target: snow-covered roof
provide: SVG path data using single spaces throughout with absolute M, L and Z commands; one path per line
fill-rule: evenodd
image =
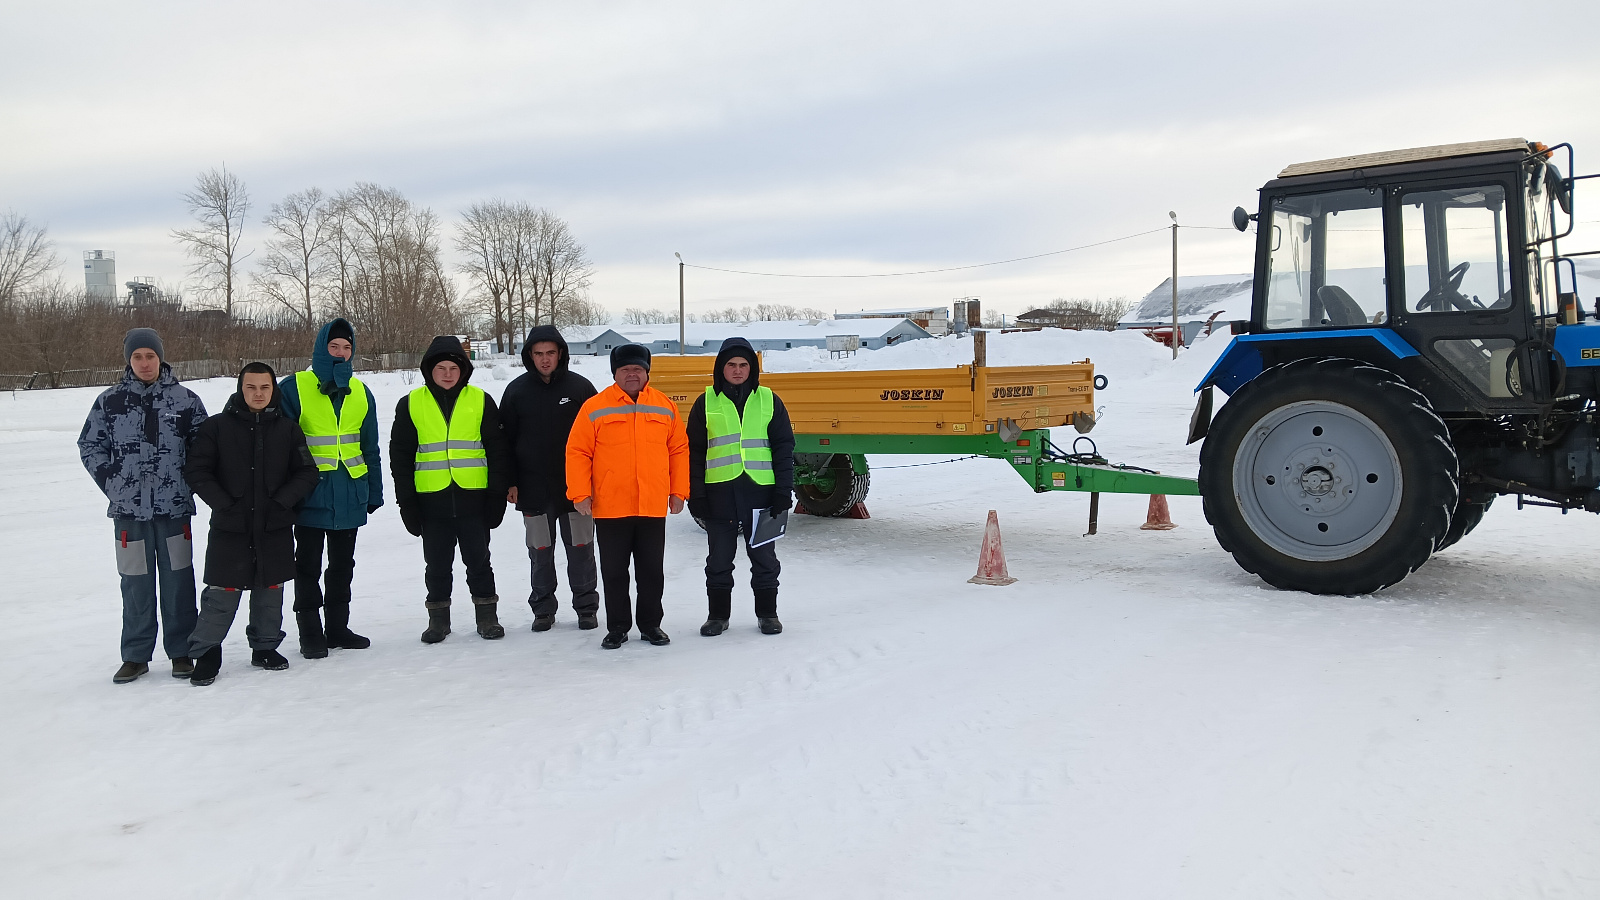
M 1180 320 L 1206 319 L 1216 312 L 1222 312 L 1221 320 L 1248 319 L 1250 311 L 1253 277 L 1249 274 L 1180 276 L 1178 282 L 1178 311 Z M 1121 319 L 1123 323 L 1170 322 L 1172 315 L 1172 292 L 1170 276 L 1149 293 L 1128 313 Z
M 685 325 L 684 339 L 689 344 L 702 344 L 736 336 L 752 340 L 820 340 L 829 335 L 857 335 L 864 338 L 883 337 L 906 320 L 900 319 L 834 320 L 759 321 L 744 323 L 716 323 L 690 322 Z M 612 325 L 610 329 L 634 342 L 645 343 L 678 340 L 680 327 L 677 323 L 644 325 Z
M 1512 138 L 1463 143 L 1430 146 L 1339 157 L 1293 164 L 1283 169 L 1279 174 L 1280 178 L 1375 167 L 1379 166 L 1497 152 L 1517 151 L 1528 152 L 1529 144 L 1521 138 Z
M 926 313 L 943 313 L 945 317 L 949 317 L 949 307 L 937 305 L 930 305 L 870 310 L 864 310 L 835 314 L 839 318 L 848 319 L 898 317 L 906 318 L 921 317 Z

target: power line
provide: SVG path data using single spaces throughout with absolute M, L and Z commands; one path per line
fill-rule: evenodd
M 1125 236 L 1050 252 L 992 262 L 927 270 L 887 273 L 833 275 L 757 272 L 722 268 L 685 263 L 690 268 L 735 274 L 770 277 L 805 278 L 878 278 L 933 274 L 996 266 L 1042 258 L 1110 244 L 1167 231 L 1170 225 Z

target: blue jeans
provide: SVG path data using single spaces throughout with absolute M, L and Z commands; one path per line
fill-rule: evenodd
M 198 618 L 189 517 L 157 517 L 148 521 L 114 518 L 114 543 L 123 601 L 123 622 L 120 657 L 126 662 L 149 662 L 153 657 L 157 633 L 158 582 L 163 645 L 169 659 L 187 657 L 190 637 Z

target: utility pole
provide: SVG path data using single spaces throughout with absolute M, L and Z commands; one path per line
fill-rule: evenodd
M 1177 358 L 1182 337 L 1178 319 L 1179 314 L 1178 299 L 1178 224 L 1176 215 L 1174 211 L 1169 211 L 1169 216 L 1172 220 L 1172 273 L 1171 277 L 1172 287 L 1172 321 L 1173 325 L 1172 340 L 1172 349 L 1173 359 Z
M 679 299 L 680 313 L 679 317 L 680 333 L 679 355 L 685 355 L 685 318 L 684 273 L 685 265 L 680 253 L 675 251 L 674 255 L 679 260 Z

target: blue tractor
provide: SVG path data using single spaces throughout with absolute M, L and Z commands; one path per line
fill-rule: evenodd
M 1328 594 L 1365 594 L 1394 584 L 1473 530 L 1498 495 L 1515 495 L 1518 502 L 1600 513 L 1600 322 L 1578 300 L 1573 258 L 1556 247 L 1573 227 L 1572 148 L 1510 139 L 1378 153 L 1292 165 L 1261 189 L 1258 212 L 1234 211 L 1235 226 L 1257 232 L 1252 313 L 1200 386 L 1189 442 L 1201 440 L 1199 483 L 1205 514 L 1221 544 L 1244 569 L 1281 588 Z M 1212 418 L 1213 388 L 1229 397 Z

